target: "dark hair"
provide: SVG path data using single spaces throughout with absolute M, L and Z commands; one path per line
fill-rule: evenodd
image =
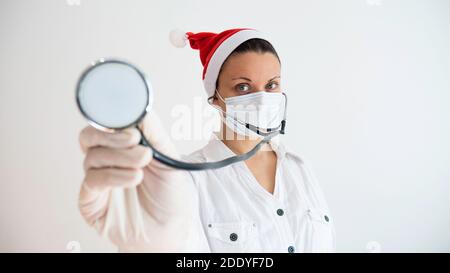
M 274 54 L 277 58 L 280 61 L 279 57 L 276 51 L 272 45 L 271 43 L 266 40 L 258 38 L 254 38 L 246 41 L 241 44 L 235 49 L 232 52 L 228 57 L 229 57 L 234 54 L 249 52 L 265 53 L 268 52 Z M 224 64 L 227 61 L 225 60 Z
M 258 38 L 254 38 L 246 41 L 241 44 L 235 49 L 232 52 L 225 60 L 222 65 L 220 69 L 219 74 L 221 73 L 223 66 L 231 56 L 239 54 L 248 52 L 265 53 L 271 53 L 276 56 L 279 62 L 281 63 L 280 59 L 276 51 L 272 45 L 271 43 L 266 40 Z M 217 78 L 216 83 L 216 89 L 218 86 L 219 78 Z

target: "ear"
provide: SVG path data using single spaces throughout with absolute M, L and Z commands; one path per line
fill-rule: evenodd
M 213 104 L 217 106 L 219 106 L 217 102 L 218 99 L 216 91 L 215 91 L 213 95 L 207 99 L 207 102 L 212 105 Z
M 212 103 L 213 105 L 214 97 L 215 96 L 210 96 L 212 97 L 207 98 L 207 103 L 211 105 Z

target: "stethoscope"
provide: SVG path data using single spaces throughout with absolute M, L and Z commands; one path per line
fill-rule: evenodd
M 161 152 L 148 141 L 141 129 L 137 126 L 151 109 L 153 102 L 153 89 L 148 79 L 137 67 L 126 61 L 115 59 L 100 59 L 94 62 L 83 71 L 76 86 L 76 102 L 79 109 L 90 125 L 100 130 L 111 133 L 135 126 L 141 134 L 140 144 L 152 149 L 154 159 L 172 168 L 193 171 L 223 168 L 231 164 L 249 159 L 265 144 L 277 135 L 285 133 L 287 100 L 286 94 L 285 101 L 284 118 L 277 127 L 265 129 L 254 126 L 248 123 L 243 123 L 236 119 L 240 123 L 263 138 L 250 150 L 243 154 L 233 156 L 214 162 L 191 163 L 178 160 L 168 156 Z

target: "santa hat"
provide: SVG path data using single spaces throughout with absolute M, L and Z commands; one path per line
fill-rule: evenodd
M 173 45 L 177 47 L 185 47 L 187 39 L 189 41 L 191 48 L 199 50 L 201 62 L 204 68 L 203 69 L 202 78 L 208 97 L 213 96 L 216 88 L 216 83 L 221 66 L 234 49 L 244 42 L 251 39 L 258 38 L 268 40 L 265 34 L 257 30 L 249 28 L 239 28 L 226 30 L 220 33 L 203 32 L 195 33 L 178 30 L 171 31 L 170 36 L 170 40 Z

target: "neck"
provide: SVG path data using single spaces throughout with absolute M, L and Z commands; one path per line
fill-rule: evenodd
M 257 145 L 262 139 L 253 137 L 239 135 L 224 125 L 222 124 L 220 132 L 220 138 L 223 143 L 232 151 L 236 154 L 243 154 L 249 151 Z M 263 151 L 273 151 L 268 143 L 264 143 L 260 149 L 257 153 L 258 154 Z

